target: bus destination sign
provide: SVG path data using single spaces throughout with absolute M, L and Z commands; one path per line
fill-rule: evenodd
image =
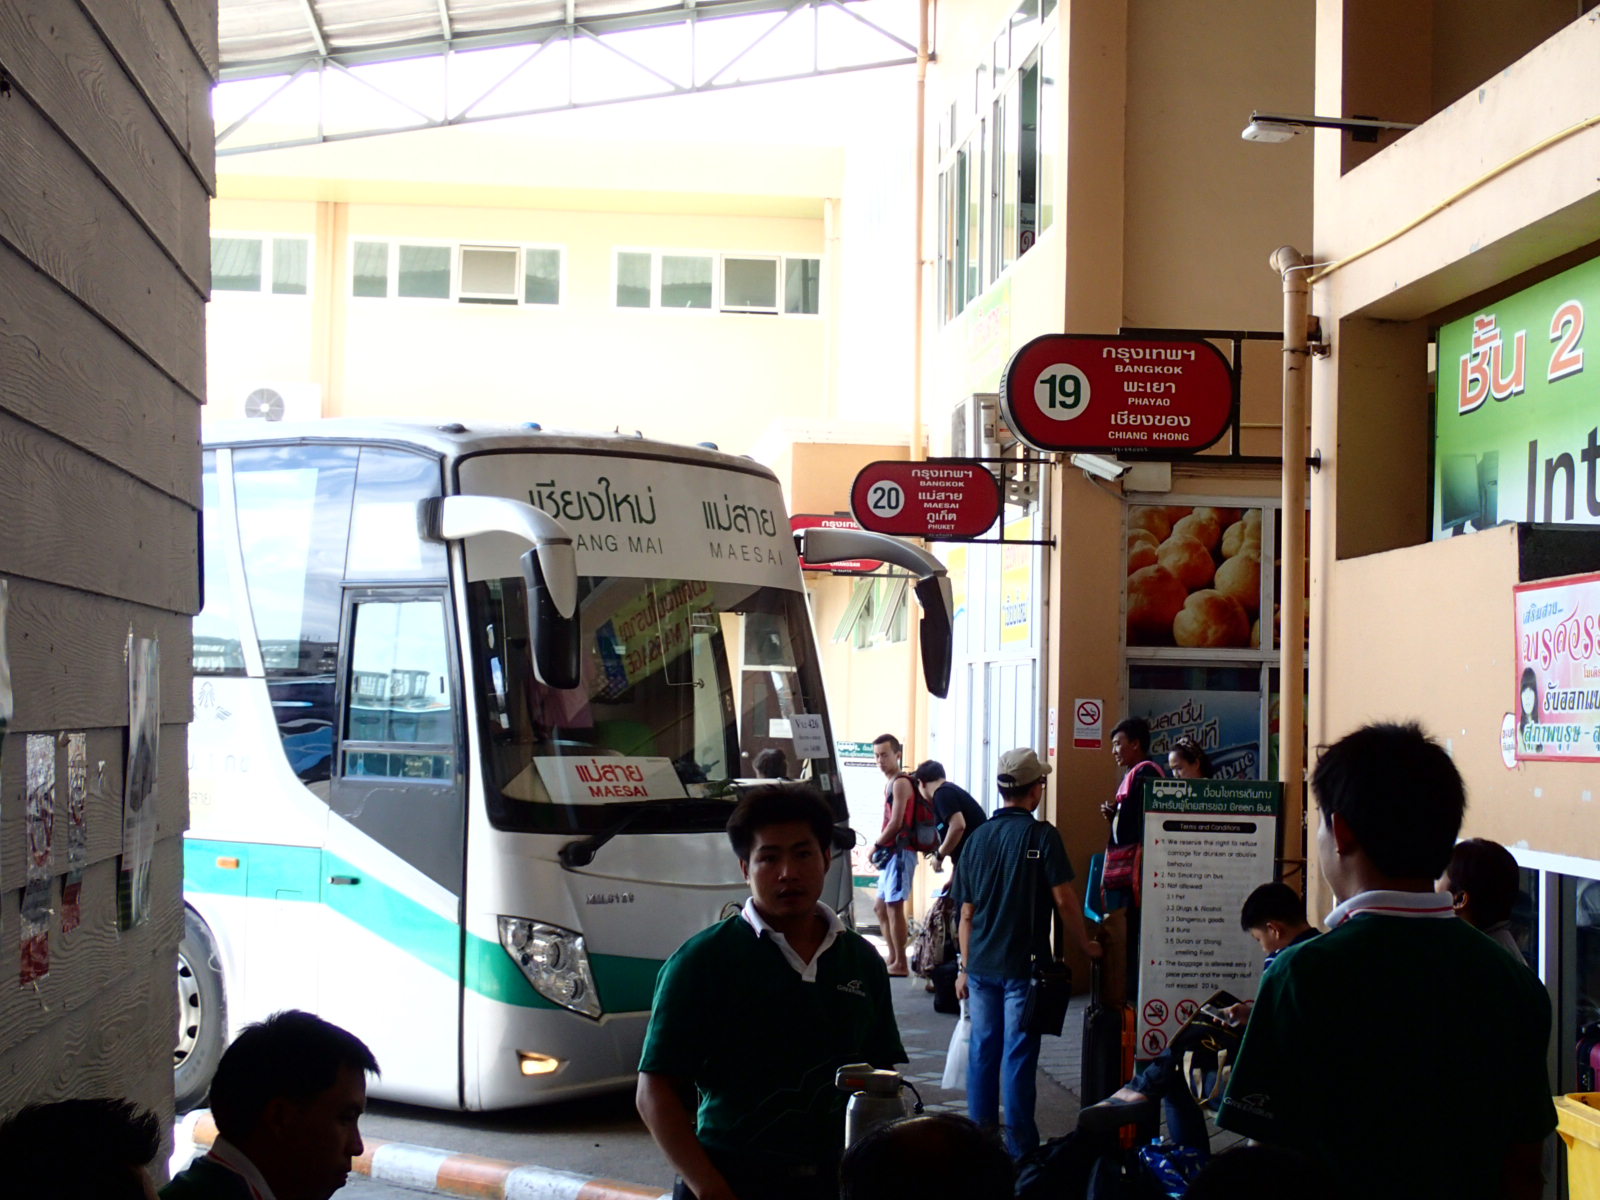
M 858 529 L 862 528 L 852 517 L 842 515 L 795 514 L 790 517 L 791 531 L 796 534 L 807 528 L 825 528 Z M 883 564 L 880 560 L 866 559 L 855 559 L 826 563 L 807 563 L 802 556 L 798 562 L 803 571 L 825 571 L 842 574 L 866 574 L 878 570 Z
M 1001 514 L 1002 503 L 998 482 L 983 463 L 959 460 L 879 461 L 868 464 L 857 475 L 851 489 L 851 508 L 862 528 L 875 532 L 934 540 L 976 538 L 992 527 Z
M 1122 451 L 1196 452 L 1212 445 L 1226 430 L 1232 417 L 1234 386 L 1232 369 L 1226 357 L 1212 344 L 1199 338 L 1165 340 L 1052 333 L 1033 339 L 1015 353 L 1004 372 L 1004 403 L 1007 421 L 1023 442 L 1043 452 L 1116 453 Z

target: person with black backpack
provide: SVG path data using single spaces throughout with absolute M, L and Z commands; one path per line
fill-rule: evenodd
M 927 760 L 920 764 L 913 773 L 919 797 L 931 811 L 937 828 L 937 841 L 932 850 L 935 872 L 940 871 L 946 859 L 955 867 L 965 840 L 987 818 L 983 808 L 970 793 L 947 779 L 944 766 L 935 760 Z

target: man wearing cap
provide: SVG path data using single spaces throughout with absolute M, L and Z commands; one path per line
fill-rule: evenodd
M 1003 1092 L 1007 1149 L 1017 1158 L 1037 1147 L 1040 1138 L 1034 1118 L 1040 1035 L 1023 1032 L 1021 1022 L 1034 958 L 1053 956 L 1049 919 L 1053 907 L 1068 934 L 1090 958 L 1100 956 L 1100 946 L 1088 937 L 1072 868 L 1058 830 L 1033 816 L 1042 800 L 1049 768 L 1030 748 L 1018 748 L 1001 755 L 997 780 L 1002 807 L 967 837 L 953 889 L 960 910 L 958 995 L 968 1000 L 971 1029 L 967 1086 L 969 1113 L 981 1126 L 996 1127 Z

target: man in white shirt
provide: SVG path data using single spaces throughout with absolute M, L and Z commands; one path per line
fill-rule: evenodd
M 219 1136 L 208 1154 L 196 1159 L 161 1191 L 161 1200 L 325 1200 L 346 1183 L 352 1158 L 364 1152 L 358 1126 L 366 1104 L 366 1073 L 379 1073 L 371 1050 L 350 1032 L 303 1011 L 286 1010 L 247 1027 L 223 1054 L 210 1088 L 210 1106 Z

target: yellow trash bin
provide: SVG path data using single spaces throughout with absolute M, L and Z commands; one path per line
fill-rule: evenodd
M 1558 1132 L 1567 1148 L 1569 1191 L 1571 1200 L 1600 1200 L 1600 1093 L 1579 1093 L 1554 1097 L 1558 1120 Z

